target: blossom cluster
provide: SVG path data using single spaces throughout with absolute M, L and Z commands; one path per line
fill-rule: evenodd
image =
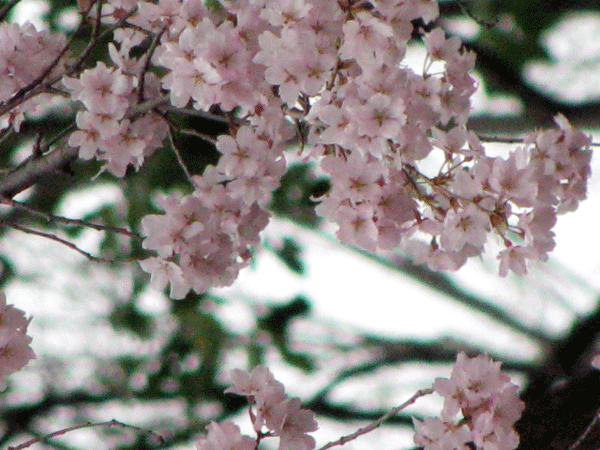
M 90 9 L 105 24 L 114 27 L 114 43 L 109 44 L 110 63 L 99 62 L 95 66 L 62 78 L 61 93 L 80 103 L 75 130 L 67 141 L 85 159 L 98 158 L 116 176 L 123 177 L 130 166 L 138 170 L 147 156 L 161 146 L 169 131 L 167 110 L 225 112 L 230 132 L 217 138 L 216 147 L 221 155 L 218 163 L 193 178 L 190 193 L 159 201 L 165 213 L 146 217 L 141 223 L 147 236 L 143 247 L 158 254 L 141 262 L 156 286 L 171 285 L 171 295 L 180 298 L 190 291 L 203 292 L 211 287 L 231 284 L 248 261 L 251 247 L 259 242 L 259 233 L 269 222 L 266 207 L 285 170 L 284 149 L 296 137 L 305 161 L 314 161 L 331 179 L 331 190 L 319 199 L 317 213 L 336 224 L 339 241 L 371 251 L 403 250 L 416 261 L 437 270 L 455 270 L 482 252 L 491 237 L 498 242 L 500 275 L 526 273 L 528 260 L 545 260 L 555 244 L 552 229 L 560 213 L 572 211 L 586 195 L 592 138 L 574 129 L 563 116 L 556 116 L 558 129 L 532 133 L 506 157 L 489 157 L 476 134 L 467 127 L 476 80 L 470 75 L 476 56 L 438 27 L 426 32 L 414 29 L 417 18 L 431 24 L 439 14 L 437 0 L 339 0 L 274 0 L 220 1 L 217 8 L 201 0 L 107 0 Z M 421 72 L 409 67 L 405 61 L 409 40 L 419 31 L 426 51 Z M 44 59 L 59 65 L 60 44 L 53 44 Z M 30 28 L 13 26 L 11 34 L 33 33 Z M 10 81 L 6 98 L 24 83 Z
M 573 209 L 584 196 L 590 163 L 589 137 L 573 129 L 563 117 L 556 118 L 560 129 L 528 135 L 523 146 L 504 159 L 487 156 L 476 135 L 465 127 L 476 83 L 469 73 L 474 64 L 475 54 L 464 50 L 458 38 L 448 38 L 440 28 L 423 35 L 427 53 L 423 74 L 402 64 L 416 17 L 430 22 L 438 15 L 437 2 L 372 2 L 368 8 L 361 2 L 333 2 L 310 0 L 223 2 L 219 12 L 209 10 L 201 0 L 160 1 L 156 4 L 141 2 L 131 20 L 140 28 L 152 31 L 164 30 L 152 62 L 168 70 L 161 82 L 175 108 L 189 105 L 204 112 L 217 105 L 225 112 L 237 108 L 237 122 L 232 123 L 232 136 L 220 137 L 216 147 L 223 154 L 216 169 L 208 168 L 198 184 L 221 183 L 232 196 L 263 207 L 270 188 L 276 187 L 283 170 L 282 146 L 289 134 L 289 123 L 301 124 L 307 131 L 303 138 L 305 159 L 317 161 L 331 179 L 332 188 L 320 201 L 316 212 L 339 225 L 337 236 L 342 242 L 373 251 L 401 248 L 419 262 L 436 269 L 456 270 L 470 257 L 480 255 L 491 233 L 496 235 L 503 248 L 499 253 L 500 273 L 525 273 L 527 259 L 545 259 L 554 246 L 552 229 L 557 213 Z M 234 250 L 235 244 L 224 268 L 235 274 L 242 252 Z M 438 172 L 427 176 L 429 160 L 441 156 L 444 162 Z M 154 278 L 165 279 L 164 264 L 142 264 L 147 270 L 164 270 Z M 177 264 L 183 254 L 174 249 L 168 262 Z M 172 273 L 180 270 L 169 264 Z
M 470 358 L 461 352 L 457 357 L 450 379 L 436 378 L 433 388 L 435 392 L 444 397 L 444 404 L 440 417 L 430 417 L 423 420 L 413 419 L 416 430 L 413 441 L 427 450 L 459 450 L 473 448 L 466 444 L 473 443 L 478 450 L 513 450 L 518 446 L 519 438 L 513 427 L 516 421 L 520 418 L 524 405 L 517 395 L 517 386 L 511 382 L 509 376 L 501 372 L 500 367 L 501 363 L 492 361 L 488 356 L 483 354 Z
M 48 31 L 38 31 L 30 22 L 22 25 L 3 22 L 0 26 L 0 105 L 10 100 L 23 89 L 25 89 L 39 77 L 53 76 L 62 70 L 63 64 L 55 64 L 66 41 L 65 36 L 58 33 L 52 33 Z M 47 100 L 47 95 L 37 95 L 19 104 L 14 108 L 0 115 L 0 131 L 10 127 L 18 132 L 25 117 L 24 112 L 33 110 L 40 104 Z
M 574 210 L 580 201 L 586 198 L 586 186 L 590 173 L 591 137 L 573 129 L 562 115 L 555 117 L 559 130 L 538 131 L 527 136 L 522 147 L 510 152 L 507 158 L 486 156 L 473 134 L 455 128 L 447 132 L 435 130 L 436 142 L 447 153 L 447 167 L 432 178 L 417 174 L 422 184 L 418 186 L 417 202 L 424 201 L 431 207 L 415 221 L 410 233 L 416 232 L 428 237 L 429 241 L 410 241 L 405 244 L 406 250 L 415 257 L 416 262 L 426 262 L 434 269 L 452 270 L 460 268 L 469 257 L 481 254 L 491 232 L 497 237 L 503 248 L 497 255 L 500 265 L 500 274 L 505 277 L 509 271 L 522 275 L 527 272 L 527 260 L 547 260 L 547 253 L 555 247 L 553 228 L 558 214 Z M 461 148 L 465 141 L 470 141 L 468 150 Z
M 0 292 L 0 386 L 5 386 L 7 377 L 12 374 L 20 370 L 31 360 L 35 358 L 35 354 L 29 345 L 32 339 L 26 334 L 31 318 L 27 319 L 24 312 L 16 308 L 12 305 L 6 303 L 6 298 L 4 293 Z
M 106 162 L 106 168 L 116 176 L 123 177 L 129 165 L 138 170 L 145 158 L 162 145 L 167 131 L 167 124 L 153 113 L 145 113 L 130 117 L 125 114 L 145 96 L 152 98 L 160 95 L 158 79 L 151 73 L 146 74 L 142 85 L 138 76 L 142 62 L 128 58 L 130 48 L 123 44 L 118 51 L 114 44 L 109 45 L 110 54 L 116 67 L 109 68 L 101 61 L 93 68 L 84 70 L 78 78 L 63 77 L 62 82 L 73 99 L 82 103 L 85 108 L 77 112 L 76 119 L 78 130 L 71 134 L 68 141 L 69 145 L 79 148 L 79 157 L 88 160 L 95 157 Z
M 220 136 L 216 145 L 222 155 L 215 167 L 208 167 L 202 176 L 193 176 L 194 190 L 192 194 L 179 198 L 172 196 L 157 200 L 165 214 L 146 216 L 142 221 L 142 227 L 147 236 L 143 243 L 144 248 L 156 251 L 159 256 L 146 259 L 140 262 L 142 268 L 151 274 L 151 283 L 158 288 L 163 288 L 170 283 L 170 297 L 177 299 L 182 298 L 192 289 L 197 292 L 203 292 L 214 286 L 228 286 L 236 279 L 240 269 L 250 263 L 251 247 L 260 244 L 259 233 L 267 226 L 270 214 L 263 206 L 273 190 L 279 185 L 279 181 L 285 170 L 282 145 L 272 139 L 258 127 L 241 126 L 234 136 L 226 135 Z
M 192 194 L 178 199 L 172 196 L 157 200 L 159 205 L 165 210 L 166 214 L 146 216 L 142 221 L 143 228 L 149 237 L 144 240 L 143 246 L 158 253 L 158 257 L 150 257 L 140 262 L 142 269 L 151 273 L 151 283 L 158 288 L 163 288 L 170 283 L 170 296 L 175 299 L 183 298 L 192 288 L 197 292 L 204 292 L 213 286 L 228 286 L 236 279 L 240 269 L 248 264 L 250 259 L 250 247 L 259 244 L 259 233 L 268 223 L 269 213 L 254 202 L 248 205 L 242 197 L 233 195 L 225 186 L 219 184 L 211 185 L 208 191 L 197 190 Z
M 318 430 L 318 426 L 313 413 L 309 410 L 302 408 L 299 398 L 290 398 L 285 394 L 283 385 L 275 379 L 272 373 L 265 366 L 256 366 L 251 374 L 235 368 L 231 373 L 233 386 L 225 390 L 226 393 L 233 393 L 245 396 L 250 403 L 249 411 L 254 430 L 257 435 L 256 439 L 242 435 L 239 427 L 231 422 L 218 423 L 214 422 L 207 426 L 207 435 L 198 439 L 196 446 L 197 450 L 255 450 L 260 440 L 266 437 L 279 437 L 279 443 L 278 450 L 314 450 L 316 442 L 308 433 Z

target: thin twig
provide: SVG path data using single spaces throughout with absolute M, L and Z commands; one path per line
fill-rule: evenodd
M 600 408 L 598 408 L 595 412 L 595 413 L 594 417 L 590 423 L 579 438 L 566 450 L 575 450 L 585 439 L 591 431 L 600 418 Z
M 483 142 L 498 143 L 522 143 L 526 140 L 523 138 L 510 137 L 500 136 L 493 136 L 489 135 L 477 134 L 478 139 Z
M 143 115 L 156 108 L 161 107 L 170 102 L 168 94 L 167 95 L 154 98 L 138 104 L 132 107 L 126 112 L 124 117 L 133 120 L 138 117 Z
M 137 90 L 137 102 L 141 104 L 144 100 L 145 80 L 145 75 L 149 69 L 152 57 L 159 43 L 162 36 L 168 28 L 165 27 L 158 33 L 154 36 L 146 55 L 145 61 L 141 68 L 139 76 L 138 75 L 139 82 Z
M 21 450 L 29 447 L 34 444 L 57 436 L 61 436 L 71 431 L 87 428 L 98 427 L 113 427 L 128 428 L 147 435 L 156 441 L 156 445 L 162 445 L 166 442 L 162 436 L 155 432 L 132 425 L 126 424 L 114 419 L 106 422 L 92 423 L 90 422 L 65 428 L 48 434 L 46 435 L 34 438 L 27 441 L 14 447 L 9 447 L 5 450 Z
M 477 134 L 478 139 L 483 142 L 496 143 L 505 143 L 509 144 L 518 143 L 525 143 L 525 138 L 498 136 L 487 135 L 481 134 Z M 600 146 L 600 143 L 593 142 L 588 145 L 593 146 Z
M 87 46 L 75 62 L 67 73 L 67 75 L 78 72 L 86 59 L 95 47 L 106 37 L 110 36 L 117 29 L 121 27 L 126 24 L 127 20 L 137 11 L 136 7 L 129 12 L 121 19 L 117 22 L 113 24 L 89 42 Z
M 0 221 L 0 225 L 3 225 L 17 230 L 25 233 L 47 238 L 60 243 L 76 251 L 92 261 L 96 262 L 105 263 L 110 263 L 112 264 L 116 262 L 115 260 L 111 259 L 93 256 L 93 255 L 81 249 L 71 242 L 61 238 L 53 234 L 44 232 L 37 230 L 32 229 L 10 222 Z
M 15 208 L 23 210 L 42 218 L 49 222 L 58 222 L 70 225 L 80 225 L 100 231 L 108 231 L 124 235 L 141 239 L 143 238 L 142 236 L 129 230 L 122 228 L 103 225 L 77 219 L 73 219 L 43 212 L 35 209 L 21 202 L 6 198 L 0 198 L 0 204 L 5 204 Z
M 169 144 L 175 155 L 180 166 L 184 172 L 187 178 L 193 187 L 194 183 L 192 179 L 192 176 L 184 162 L 181 154 L 179 150 L 175 144 L 173 140 L 172 133 L 172 128 L 173 127 L 169 126 L 169 130 L 167 134 L 168 138 Z
M 178 128 L 177 126 L 177 131 L 180 133 L 196 137 L 210 144 L 215 145 L 216 145 L 217 141 L 217 140 L 206 134 L 198 132 L 198 131 L 187 128 Z M 170 119 L 168 123 L 171 123 Z
M 342 437 L 335 441 L 330 442 L 319 449 L 320 450 L 325 450 L 338 445 L 342 445 L 374 430 L 399 412 L 415 402 L 419 398 L 433 393 L 433 389 L 429 388 L 430 389 L 423 389 L 418 391 L 410 398 L 405 402 L 397 407 L 393 408 L 377 420 L 349 435 Z
M 176 129 L 180 133 L 196 137 L 212 145 L 216 145 L 217 140 L 207 134 L 201 133 L 195 130 L 187 128 L 182 128 L 171 119 L 168 116 L 168 115 L 157 112 L 163 120 L 165 120 L 170 126 L 172 128 Z
M 93 38 L 93 41 L 97 39 L 100 33 L 100 29 L 101 25 L 103 0 L 98 0 L 97 4 L 96 19 L 93 24 L 92 34 Z M 89 10 L 88 15 L 91 10 L 95 5 L 93 5 Z
M 161 108 L 164 112 L 170 112 L 172 111 L 182 115 L 198 117 L 209 120 L 221 123 L 227 125 L 231 125 L 227 117 L 192 108 L 179 108 L 173 107 L 170 103 Z
M 50 140 L 40 147 L 39 154 L 35 157 L 41 157 L 49 151 L 51 146 L 55 144 L 65 137 L 69 135 L 74 131 L 77 130 L 77 125 L 74 123 L 62 130 L 55 136 L 50 139 Z

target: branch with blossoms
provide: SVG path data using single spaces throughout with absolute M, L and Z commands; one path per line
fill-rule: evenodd
M 510 378 L 500 371 L 500 364 L 483 355 L 470 359 L 463 353 L 459 353 L 450 379 L 437 378 L 432 389 L 420 390 L 404 403 L 392 409 L 379 419 L 351 434 L 322 446 L 319 450 L 324 450 L 352 441 L 376 429 L 388 419 L 412 404 L 419 398 L 436 392 L 444 397 L 444 406 L 440 418 L 413 419 L 417 431 L 414 438 L 416 444 L 428 450 L 446 450 L 474 448 L 485 450 L 492 448 L 512 450 L 518 446 L 518 438 L 512 426 L 520 416 L 524 406 L 517 396 L 517 386 L 510 382 Z M 237 369 L 231 372 L 233 386 L 225 391 L 245 396 L 250 403 L 249 416 L 257 436 L 256 440 L 242 435 L 238 426 L 230 422 L 212 423 L 207 427 L 207 435 L 198 439 L 197 450 L 204 450 L 216 448 L 256 449 L 264 437 L 279 437 L 279 450 L 291 449 L 314 450 L 317 442 L 306 433 L 317 430 L 318 426 L 310 410 L 302 409 L 298 399 L 289 398 L 285 395 L 283 385 L 274 379 L 273 374 L 263 366 L 257 366 L 250 374 Z M 454 418 L 460 411 L 463 417 L 458 420 Z
M 432 389 L 420 390 L 409 399 L 377 420 L 351 434 L 324 445 L 321 450 L 344 444 L 375 430 L 387 420 L 414 403 L 419 398 L 436 392 L 446 399 L 440 419 L 433 418 L 422 421 L 414 419 L 416 429 L 415 442 L 427 449 L 447 450 L 467 448 L 468 443 L 474 444 L 477 449 L 487 449 L 491 445 L 508 450 L 516 448 L 518 439 L 512 427 L 524 407 L 516 395 L 517 386 L 511 383 L 509 377 L 500 371 L 500 365 L 485 355 L 469 358 L 461 352 L 454 367 L 451 379 L 437 378 Z M 207 426 L 207 434 L 196 441 L 197 450 L 206 450 L 227 448 L 241 450 L 257 450 L 263 438 L 279 438 L 278 449 L 315 450 L 317 441 L 309 434 L 319 428 L 312 411 L 302 408 L 300 399 L 287 396 L 283 384 L 276 380 L 270 370 L 263 366 L 257 366 L 250 373 L 237 369 L 230 371 L 232 385 L 224 392 L 245 396 L 249 403 L 248 415 L 256 437 L 242 436 L 239 426 L 231 422 L 213 422 Z M 4 336 L 1 355 L 4 369 L 3 378 L 21 369 L 35 356 L 29 345 L 31 339 L 26 334 L 28 322 L 23 312 L 6 303 L 6 298 L 1 295 L 0 316 Z M 114 427 L 129 428 L 149 435 L 159 446 L 165 442 L 163 437 L 150 431 L 112 419 L 108 422 L 90 423 L 68 427 L 8 448 L 15 450 L 27 448 L 36 443 L 80 429 L 95 427 Z M 460 410 L 464 417 L 457 422 L 453 418 Z
M 500 275 L 525 274 L 528 260 L 545 260 L 555 245 L 553 229 L 558 214 L 574 210 L 585 197 L 591 154 L 591 138 L 576 130 L 560 114 L 556 119 L 558 130 L 532 132 L 506 159 L 488 156 L 478 136 L 467 128 L 471 97 L 477 88 L 470 74 L 476 55 L 464 49 L 458 38 L 448 38 L 439 27 L 421 35 L 427 52 L 421 74 L 402 64 L 415 19 L 431 24 L 439 13 L 436 1 L 399 3 L 346 1 L 326 5 L 312 0 L 249 3 L 221 2 L 219 9 L 210 9 L 200 0 L 180 2 L 113 1 L 83 2 L 80 29 L 92 22 L 91 41 L 72 64 L 64 58 L 72 45 L 58 36 L 52 46 L 43 44 L 52 37 L 29 26 L 11 32 L 17 39 L 12 58 L 42 56 L 39 67 L 15 67 L 24 73 L 5 88 L 1 110 L 7 126 L 17 131 L 27 109 L 41 104 L 42 94 L 59 93 L 77 103 L 76 126 L 63 150 L 56 149 L 41 155 L 44 160 L 97 159 L 115 177 L 124 177 L 129 167 L 140 171 L 146 158 L 168 141 L 191 185 L 191 194 L 159 201 L 166 214 L 147 216 L 141 223 L 147 237 L 142 245 L 157 255 L 140 262 L 156 287 L 170 286 L 171 295 L 180 298 L 192 290 L 200 294 L 213 287 L 231 285 L 248 260 L 269 218 L 268 202 L 286 169 L 284 152 L 294 135 L 300 135 L 302 156 L 318 163 L 331 180 L 331 190 L 318 200 L 317 213 L 338 225 L 338 240 L 374 252 L 398 249 L 435 270 L 458 270 L 468 259 L 480 255 L 491 237 L 502 247 L 498 254 Z M 230 132 L 215 139 L 220 160 L 200 175 L 191 176 L 168 132 L 173 124 L 160 106 L 168 101 L 171 108 L 209 113 L 217 108 L 225 113 Z M 104 43 L 109 34 L 115 40 L 107 45 L 111 62 L 84 68 L 91 51 Z M 34 162 L 20 172 L 28 175 L 13 187 L 0 190 L 7 198 L 36 180 Z M 432 174 L 430 161 L 442 158 L 443 164 Z M 32 50 L 23 44 L 33 39 L 42 43 Z M 40 164 L 42 172 L 57 166 Z M 144 99 L 157 99 L 147 108 Z
M 518 396 L 519 389 L 501 369 L 501 364 L 483 353 L 471 358 L 460 351 L 452 368 L 450 378 L 436 378 L 431 388 L 421 389 L 402 404 L 391 409 L 381 417 L 349 434 L 321 446 L 319 450 L 340 446 L 370 433 L 421 398 L 435 393 L 443 397 L 444 404 L 438 417 L 414 418 L 414 443 L 426 450 L 514 450 L 519 444 L 519 438 L 514 428 L 516 421 L 520 418 L 525 406 Z M 263 440 L 278 439 L 278 450 L 315 450 L 318 444 L 311 434 L 319 428 L 313 412 L 302 405 L 299 399 L 288 396 L 282 383 L 276 380 L 272 372 L 264 366 L 258 365 L 250 373 L 236 368 L 230 372 L 231 386 L 223 392 L 245 397 L 248 403 L 248 416 L 254 436 L 243 435 L 240 426 L 230 421 L 212 422 L 206 428 L 206 434 L 196 439 L 196 449 L 201 450 L 227 449 L 246 450 L 259 450 Z M 0 297 L 0 360 L 3 370 L 0 379 L 4 384 L 7 377 L 24 368 L 35 356 L 30 346 L 31 339 L 26 333 L 31 319 L 27 319 L 24 312 L 7 303 L 3 293 Z M 74 425 L 32 439 L 8 448 L 15 450 L 28 448 L 34 444 L 80 429 L 98 427 L 115 427 L 131 429 L 149 437 L 149 445 L 163 445 L 167 439 L 150 430 L 114 420 Z M 578 448 L 589 435 L 597 420 L 597 411 L 591 422 L 569 446 L 571 450 Z M 596 368 L 600 367 L 600 355 L 596 355 L 590 364 Z
M 355 432 L 346 436 L 343 436 L 337 440 L 330 442 L 319 448 L 319 450 L 326 450 L 332 447 L 340 445 L 340 446 L 374 430 L 379 427 L 392 417 L 394 416 L 407 407 L 415 403 L 418 398 L 421 397 L 432 394 L 434 389 L 424 389 L 416 392 L 410 399 L 398 406 L 393 408 L 379 419 L 364 427 L 359 429 Z

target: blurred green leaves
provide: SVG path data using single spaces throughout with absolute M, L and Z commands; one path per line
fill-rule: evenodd
M 273 344 L 279 351 L 284 360 L 292 366 L 308 372 L 314 370 L 315 366 L 309 354 L 294 350 L 290 344 L 290 328 L 291 324 L 294 319 L 308 315 L 311 309 L 309 301 L 304 296 L 296 296 L 287 303 L 282 305 L 271 306 L 267 314 L 258 319 L 258 328 L 263 331 L 268 333 L 271 337 Z
M 311 165 L 297 163 L 290 166 L 281 180 L 280 187 L 274 191 L 269 209 L 277 215 L 291 220 L 301 225 L 313 228 L 319 225 L 320 221 L 314 210 L 317 203 L 317 199 L 328 191 L 330 187 L 328 179 L 323 176 L 316 176 Z
M 291 271 L 299 275 L 305 275 L 305 266 L 302 260 L 302 249 L 299 245 L 296 240 L 288 236 L 283 238 L 281 245 L 275 246 L 269 245 L 265 242 L 265 246 L 275 254 L 286 266 Z
M 141 338 L 149 338 L 152 336 L 153 326 L 153 317 L 140 311 L 134 302 L 129 302 L 122 304 L 116 305 L 109 315 L 108 319 L 112 326 L 117 330 L 125 330 L 133 333 Z

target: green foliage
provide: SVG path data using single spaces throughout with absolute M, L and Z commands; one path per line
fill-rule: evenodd
M 276 256 L 293 272 L 299 275 L 304 275 L 305 271 L 305 267 L 301 257 L 302 249 L 292 237 L 284 237 L 281 247 L 273 248 L 273 250 Z
M 258 320 L 258 326 L 260 330 L 267 332 L 271 336 L 273 343 L 279 351 L 285 361 L 292 366 L 299 368 L 307 372 L 313 371 L 315 366 L 311 358 L 308 354 L 296 351 L 291 347 L 289 334 L 292 321 L 296 318 L 308 315 L 311 308 L 310 303 L 304 296 L 297 296 L 292 299 L 287 304 L 272 306 L 267 314 Z
M 526 0 L 476 0 L 474 1 L 461 1 L 463 7 L 453 9 L 463 18 L 466 10 L 480 25 L 480 33 L 473 39 L 466 39 L 464 44 L 475 49 L 479 55 L 478 62 L 479 69 L 486 75 L 493 74 L 499 77 L 493 76 L 486 79 L 486 84 L 491 92 L 500 92 L 515 95 L 515 83 L 525 83 L 523 72 L 525 65 L 535 60 L 548 60 L 549 56 L 542 40 L 545 33 L 571 13 L 578 11 L 600 12 L 600 3 L 583 0 Z M 452 6 L 453 2 L 443 2 L 443 4 Z M 514 75 L 517 79 L 508 79 Z M 490 54 L 484 57 L 483 53 Z
M 153 317 L 140 311 L 134 302 L 129 302 L 115 306 L 109 315 L 109 321 L 116 330 L 125 330 L 133 333 L 142 338 L 147 338 L 151 337 L 154 328 L 153 323 Z
M 9 281 L 16 275 L 14 267 L 12 262 L 4 255 L 0 255 L 0 287 L 2 290 Z
M 195 402 L 204 396 L 210 396 L 214 390 L 217 375 L 219 371 L 221 354 L 228 337 L 229 333 L 213 315 L 198 309 L 205 297 L 193 294 L 189 294 L 185 300 L 173 304 L 173 314 L 178 323 L 178 327 L 172 342 L 178 344 L 180 357 L 195 355 L 199 356 L 200 362 L 197 368 L 181 376 L 181 393 L 188 402 Z
M 51 28 L 51 30 L 55 31 L 60 28 L 60 21 L 61 15 L 70 9 L 76 8 L 76 2 L 73 0 L 54 0 L 47 2 L 50 6 L 48 12 L 44 15 L 44 19 L 46 23 L 48 23 Z
M 310 165 L 297 163 L 290 166 L 281 181 L 281 185 L 273 194 L 270 206 L 271 211 L 278 215 L 292 220 L 301 225 L 314 228 L 319 224 L 320 220 L 315 213 L 314 208 L 317 203 L 315 199 L 326 193 L 330 187 L 328 179 L 322 176 L 316 176 L 313 171 Z

